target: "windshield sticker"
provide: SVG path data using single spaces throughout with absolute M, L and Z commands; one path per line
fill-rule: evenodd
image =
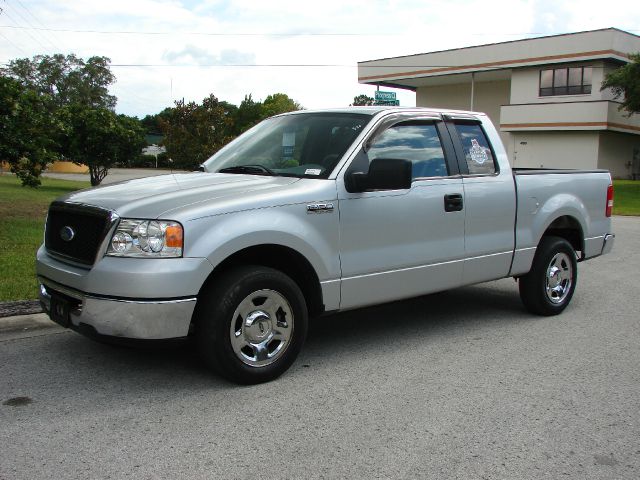
M 487 153 L 483 147 L 481 147 L 476 139 L 471 139 L 472 146 L 469 152 L 472 160 L 477 164 L 480 165 L 484 164 L 488 159 Z
M 305 175 L 314 175 L 316 176 L 321 174 L 321 169 L 306 169 L 305 171 Z
M 294 154 L 295 140 L 295 136 L 296 138 L 295 132 L 284 132 L 282 138 L 282 160 L 289 160 L 293 158 Z

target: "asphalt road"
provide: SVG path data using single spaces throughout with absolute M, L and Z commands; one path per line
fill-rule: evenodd
M 169 174 L 173 172 L 178 173 L 186 173 L 182 170 L 150 169 L 111 168 L 102 182 L 103 185 L 114 183 L 122 181 L 153 176 Z M 46 172 L 42 175 L 46 177 L 66 180 L 85 181 L 90 181 L 90 174 L 66 173 Z
M 306 347 L 294 367 L 277 381 L 254 387 L 233 386 L 206 371 L 188 348 L 168 351 L 133 350 L 102 345 L 56 327 L 5 331 L 0 339 L 0 479 L 76 478 L 285 478 L 640 479 L 640 253 L 640 218 L 614 218 L 617 241 L 613 254 L 581 264 L 578 288 L 570 307 L 560 317 L 536 318 L 522 310 L 514 281 L 508 279 L 389 305 L 331 316 L 314 322 Z

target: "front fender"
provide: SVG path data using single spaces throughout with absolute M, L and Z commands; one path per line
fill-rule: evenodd
M 306 204 L 295 204 L 243 211 L 192 220 L 185 225 L 185 254 L 189 256 L 199 256 L 206 257 L 214 268 L 230 256 L 237 252 L 246 248 L 261 245 L 278 245 L 291 248 L 305 257 L 315 270 L 320 281 L 339 279 L 340 274 L 339 251 L 339 222 L 337 210 L 327 213 L 307 213 Z M 194 239 L 192 244 L 187 242 L 189 238 Z

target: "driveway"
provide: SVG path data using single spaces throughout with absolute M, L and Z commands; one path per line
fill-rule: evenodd
M 112 168 L 109 171 L 107 176 L 103 179 L 102 184 L 108 184 L 121 181 L 173 173 L 171 170 L 161 169 L 138 169 Z M 69 180 L 84 181 L 90 181 L 90 177 L 89 174 L 66 173 L 45 173 L 41 174 L 45 177 Z M 175 170 L 174 173 L 185 173 L 181 170 Z
M 640 323 L 639 218 L 614 218 L 617 240 L 612 254 L 581 264 L 577 290 L 570 307 L 560 317 L 535 317 L 523 310 L 512 278 L 402 302 L 324 317 L 313 322 L 307 345 L 290 371 L 274 382 L 249 388 L 232 385 L 205 370 L 189 347 L 171 350 L 137 350 L 101 345 L 51 324 L 26 329 L 17 325 L 0 336 L 0 479 L 90 478 L 297 478 L 630 479 L 640 479 Z

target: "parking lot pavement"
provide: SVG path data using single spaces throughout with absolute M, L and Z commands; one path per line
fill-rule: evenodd
M 578 289 L 569 308 L 558 317 L 535 317 L 522 310 L 514 280 L 508 279 L 314 320 L 305 349 L 290 371 L 274 382 L 252 387 L 235 387 L 205 370 L 188 346 L 172 350 L 135 350 L 102 345 L 59 328 L 0 337 L 0 479 L 80 478 L 287 478 L 634 479 L 640 478 L 640 323 L 639 218 L 614 218 L 617 237 L 613 253 L 579 265 Z
M 109 171 L 107 176 L 103 179 L 102 184 L 106 184 L 115 183 L 121 181 L 160 175 L 175 173 L 186 173 L 180 170 L 152 169 L 139 169 L 117 168 L 112 168 Z M 47 177 L 67 180 L 84 181 L 90 181 L 90 178 L 89 174 L 45 172 L 42 176 Z

